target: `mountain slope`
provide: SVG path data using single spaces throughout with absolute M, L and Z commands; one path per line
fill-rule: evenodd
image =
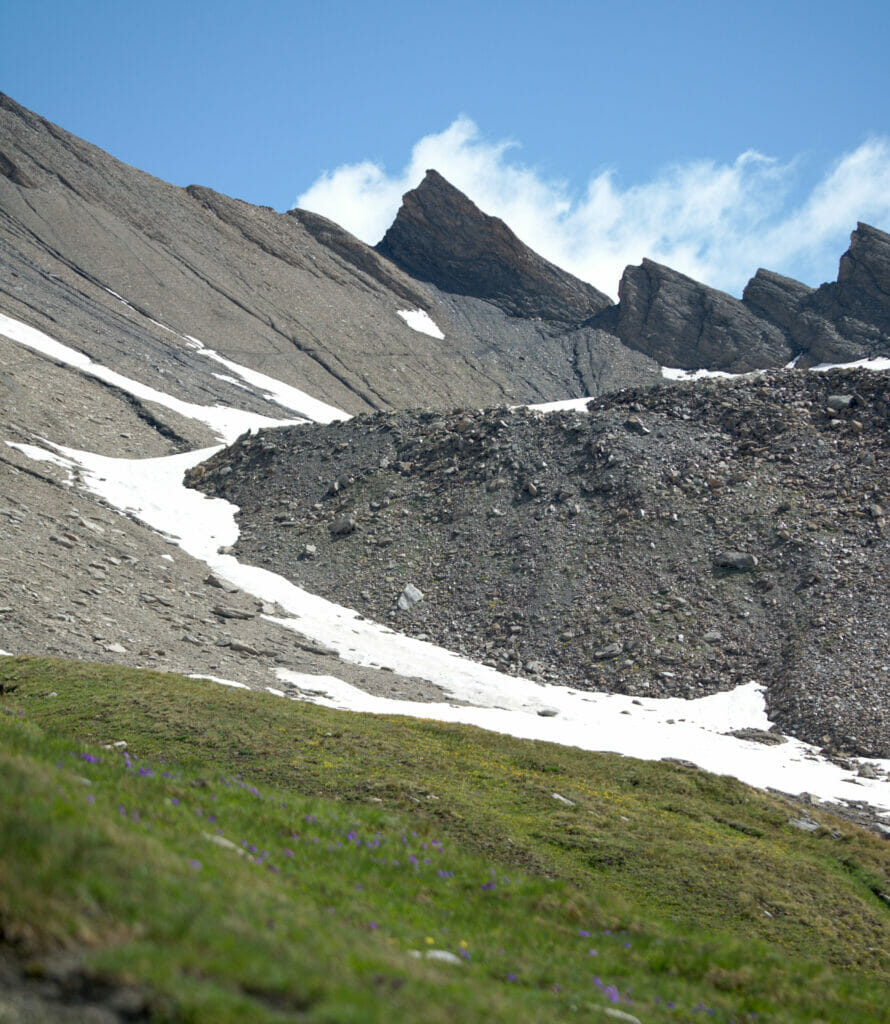
M 172 552 L 169 543 L 205 521 L 207 508 L 185 502 L 181 473 L 205 457 L 202 450 L 248 431 L 297 419 L 342 419 L 347 412 L 383 405 L 438 403 L 444 435 L 426 450 L 425 419 L 397 419 L 398 463 L 426 465 L 433 512 L 442 522 L 451 502 L 473 527 L 454 538 L 431 537 L 425 555 L 470 546 L 446 567 L 457 583 L 478 600 L 481 588 L 502 586 L 512 605 L 546 619 L 533 631 L 502 618 L 490 624 L 485 608 L 454 607 L 467 621 L 457 631 L 432 616 L 424 629 L 512 672 L 628 688 L 621 674 L 646 637 L 628 634 L 628 655 L 590 673 L 588 649 L 629 601 L 603 602 L 592 618 L 588 593 L 575 604 L 571 589 L 587 582 L 608 595 L 616 580 L 647 582 L 640 553 L 622 563 L 623 500 L 639 495 L 650 468 L 665 456 L 646 436 L 623 428 L 614 447 L 629 449 L 617 479 L 593 449 L 574 466 L 569 442 L 557 451 L 554 428 L 505 439 L 519 455 L 504 460 L 488 425 L 512 414 L 488 412 L 476 437 L 474 405 L 614 390 L 618 383 L 650 384 L 660 377 L 654 361 L 622 344 L 618 336 L 623 311 L 531 252 L 434 173 L 419 191 L 431 238 L 447 238 L 449 226 L 464 217 L 475 248 L 470 267 L 489 236 L 510 285 L 486 299 L 466 293 L 468 277 L 422 282 L 318 215 L 296 211 L 284 216 L 194 186 L 178 189 L 127 167 L 5 99 L 0 104 L 2 256 L 9 273 L 0 278 L 2 556 L 7 589 L 0 609 L 0 647 L 183 670 L 279 688 L 281 667 L 325 675 L 337 666 L 338 684 L 443 703 L 451 672 L 471 679 L 470 702 L 512 678 L 449 661 L 445 674 L 431 672 L 421 652 L 398 661 L 403 678 L 385 671 L 391 661 L 360 651 L 337 633 L 342 666 L 328 646 L 334 620 L 370 636 L 345 609 L 331 609 L 295 636 L 293 622 L 284 631 L 264 617 L 284 613 L 260 586 L 231 597 L 208 565 L 242 576 L 250 568 L 225 561 L 235 525 Z M 678 671 L 661 667 L 649 683 L 686 696 L 724 688 L 779 663 L 774 643 L 738 653 L 698 646 Z M 329 433 L 309 431 L 305 463 L 281 481 L 270 457 L 270 478 L 245 499 L 245 516 L 259 508 L 288 520 L 319 481 L 303 478 L 315 456 L 326 489 L 345 449 L 327 450 Z M 786 713 L 784 723 L 799 733 L 867 752 L 883 750 L 864 718 L 871 714 L 873 691 L 851 700 L 845 716 Z M 702 464 L 727 445 L 724 430 L 670 413 L 670 437 Z M 790 282 L 761 275 L 758 310 L 791 323 L 796 305 L 813 297 Z M 476 539 L 496 538 L 514 571 L 506 581 L 472 563 Z M 845 274 L 845 295 L 863 293 L 882 240 L 875 233 Z M 364 433 L 367 420 L 345 428 L 360 473 L 372 474 L 381 457 Z M 532 513 L 530 551 L 511 549 L 514 538 L 498 520 Z M 486 485 L 484 509 L 492 521 L 475 522 L 472 490 L 461 492 L 466 472 Z M 613 525 L 599 577 L 583 571 L 606 523 Z M 696 527 L 670 533 L 670 550 L 697 550 Z M 553 556 L 536 592 L 534 547 L 551 545 Z M 367 612 L 389 615 L 392 594 L 359 596 Z M 363 573 L 383 569 L 388 526 Z M 397 233 L 408 248 L 427 245 L 414 225 Z M 842 487 L 836 471 L 815 460 L 826 486 Z M 774 454 L 765 436 L 758 459 L 784 462 L 785 448 Z M 578 475 L 595 496 L 571 500 Z M 648 409 L 643 389 L 620 400 Z M 854 614 L 866 625 L 873 623 L 867 600 Z M 744 303 L 721 305 L 730 321 Z M 859 423 L 871 445 L 874 422 Z M 708 522 L 714 543 L 730 542 Z M 163 532 L 161 537 L 136 521 L 139 516 Z
M 63 328 L 66 341 L 100 361 L 188 399 L 207 393 L 197 358 L 179 349 L 158 322 L 180 335 L 193 336 L 224 356 L 300 388 L 348 412 L 409 405 L 548 400 L 582 394 L 585 386 L 574 368 L 575 349 L 539 331 L 533 341 L 539 360 L 518 360 L 513 330 L 494 306 L 483 333 L 475 333 L 466 319 L 455 323 L 435 293 L 340 229 L 322 229 L 312 215 L 283 215 L 196 187 L 177 188 L 129 167 L 3 97 L 0 101 L 0 151 L 5 171 L 0 177 L 0 298 L 7 313 L 42 329 Z M 446 340 L 413 330 L 397 313 L 406 309 L 425 309 Z M 221 398 L 235 405 L 236 393 L 220 388 Z

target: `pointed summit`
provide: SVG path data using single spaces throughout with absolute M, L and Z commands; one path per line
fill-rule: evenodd
M 577 325 L 613 303 L 597 289 L 550 263 L 526 246 L 502 220 L 486 214 L 435 170 L 428 170 L 420 185 L 404 195 L 402 205 L 393 223 L 376 249 L 414 277 L 430 282 L 445 291 L 475 297 L 494 303 L 510 316 L 550 320 Z

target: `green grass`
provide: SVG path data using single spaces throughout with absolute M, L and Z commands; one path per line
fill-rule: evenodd
M 142 988 L 158 1021 L 546 1021 L 610 1019 L 606 1010 L 628 1013 L 642 1021 L 890 1021 L 890 904 L 890 845 L 844 822 L 813 811 L 823 827 L 811 835 L 789 827 L 790 806 L 731 780 L 680 767 L 592 753 L 421 720 L 353 715 L 175 676 L 44 659 L 0 658 L 0 683 L 18 688 L 0 699 L 0 927 L 5 940 L 38 965 L 54 949 L 73 950 L 91 974 Z M 452 965 L 410 955 L 432 949 L 449 951 L 462 962 Z M 126 739 L 127 754 L 101 746 Z

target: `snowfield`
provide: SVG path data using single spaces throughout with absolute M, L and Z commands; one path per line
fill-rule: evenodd
M 214 447 L 159 458 L 139 459 L 112 458 L 44 442 L 39 445 L 6 443 L 33 459 L 50 461 L 69 471 L 88 491 L 139 520 L 228 581 L 263 601 L 278 603 L 288 615 L 268 620 L 336 650 L 343 660 L 425 679 L 441 687 L 445 699 L 441 704 L 376 697 L 333 676 L 311 676 L 279 668 L 278 678 L 303 690 L 302 699 L 349 711 L 393 714 L 464 723 L 507 734 L 648 759 L 675 758 L 693 762 L 714 773 L 731 775 L 751 785 L 838 802 L 855 799 L 869 803 L 890 821 L 890 779 L 859 779 L 822 757 L 815 748 L 793 739 L 779 745 L 766 745 L 726 735 L 743 728 L 768 729 L 762 681 L 751 680 L 732 691 L 692 700 L 639 698 L 543 685 L 496 671 L 434 645 L 401 634 L 299 588 L 281 576 L 220 552 L 237 540 L 236 506 L 183 486 L 184 473 L 220 449 Z M 26 325 L 0 314 L 0 333 L 12 340 L 158 404 L 211 426 L 226 443 L 245 431 L 292 423 L 219 405 L 210 407 L 183 402 L 118 374 Z M 200 346 L 203 352 L 276 401 L 315 421 L 326 422 L 346 415 L 290 386 L 226 360 Z M 541 409 L 582 408 L 587 398 L 535 407 Z M 240 682 L 196 675 L 228 686 L 245 686 Z M 887 772 L 890 760 L 872 762 Z M 269 692 L 284 695 L 277 687 L 268 686 Z

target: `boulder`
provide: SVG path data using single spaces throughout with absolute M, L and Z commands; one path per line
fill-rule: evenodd
M 416 604 L 423 600 L 423 594 L 413 583 L 407 583 L 397 601 L 398 608 L 403 611 L 408 611 Z
M 758 563 L 756 556 L 750 553 L 732 550 L 728 550 L 717 553 L 713 561 L 715 566 L 719 568 L 725 568 L 740 571 L 749 571 L 756 567 Z

